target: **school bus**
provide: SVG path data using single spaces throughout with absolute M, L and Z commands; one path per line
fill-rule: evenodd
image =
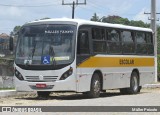
M 18 37 L 15 60 L 15 82 L 17 91 L 37 91 L 38 96 L 48 96 L 50 92 L 65 91 L 81 92 L 88 95 L 89 97 L 94 98 L 99 97 L 100 93 L 105 91 L 108 89 L 120 89 L 120 93 L 127 93 L 134 94 L 139 93 L 143 84 L 154 82 L 155 70 L 154 45 L 153 43 L 152 30 L 147 28 L 134 27 L 117 24 L 113 24 L 89 21 L 77 19 L 69 19 L 63 18 L 61 19 L 52 19 L 42 20 L 30 22 L 22 26 L 19 32 Z

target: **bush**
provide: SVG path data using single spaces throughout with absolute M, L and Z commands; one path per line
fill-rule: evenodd
M 158 72 L 158 81 L 160 81 L 160 55 L 157 56 L 157 60 L 158 68 L 157 66 Z

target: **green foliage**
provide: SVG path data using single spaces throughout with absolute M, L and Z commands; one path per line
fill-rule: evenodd
M 99 18 L 99 15 L 98 17 L 96 13 L 94 13 L 94 14 L 90 20 L 93 21 L 97 21 L 97 23 L 100 19 Z
M 158 69 L 158 74 L 160 71 L 160 55 L 157 56 Z
M 157 48 L 158 52 L 157 50 L 158 54 L 160 54 L 160 26 L 158 26 L 157 29 L 157 39 L 158 43 Z
M 149 28 L 151 26 L 149 24 L 145 23 L 144 22 L 140 20 L 141 21 L 135 21 L 131 20 L 129 24 L 130 26 L 134 26 L 141 27 Z
M 16 89 L 12 87 L 10 88 L 0 88 L 0 90 L 14 90 Z
M 13 33 L 16 33 L 20 30 L 21 26 L 15 26 L 13 30 Z
M 158 68 L 157 66 L 158 71 L 157 69 L 158 73 L 158 79 L 160 82 L 160 55 L 157 56 L 157 60 Z
M 119 16 L 114 15 L 112 16 L 106 16 L 108 17 L 103 16 L 102 18 L 98 18 L 100 17 L 98 16 L 97 15 L 95 12 L 91 19 L 91 21 L 100 21 L 100 19 L 103 19 L 101 21 L 105 23 L 107 23 L 120 24 L 132 26 L 141 27 L 149 28 L 150 26 L 150 24 L 145 23 L 142 21 L 141 20 L 137 21 L 131 20 L 131 21 L 126 18 L 123 18 Z
M 123 17 L 113 15 L 113 16 L 104 17 L 102 20 L 102 22 L 108 23 L 119 24 L 129 25 L 129 20 L 126 18 L 121 18 Z

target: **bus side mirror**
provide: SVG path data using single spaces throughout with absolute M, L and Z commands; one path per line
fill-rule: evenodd
M 13 51 L 13 45 L 14 47 L 13 41 L 13 37 L 10 37 L 9 42 L 9 50 L 12 51 Z

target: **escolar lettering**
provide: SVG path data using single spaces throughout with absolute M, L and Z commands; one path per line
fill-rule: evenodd
M 134 64 L 134 60 L 132 59 L 120 59 L 119 62 L 120 65 L 123 65 Z

